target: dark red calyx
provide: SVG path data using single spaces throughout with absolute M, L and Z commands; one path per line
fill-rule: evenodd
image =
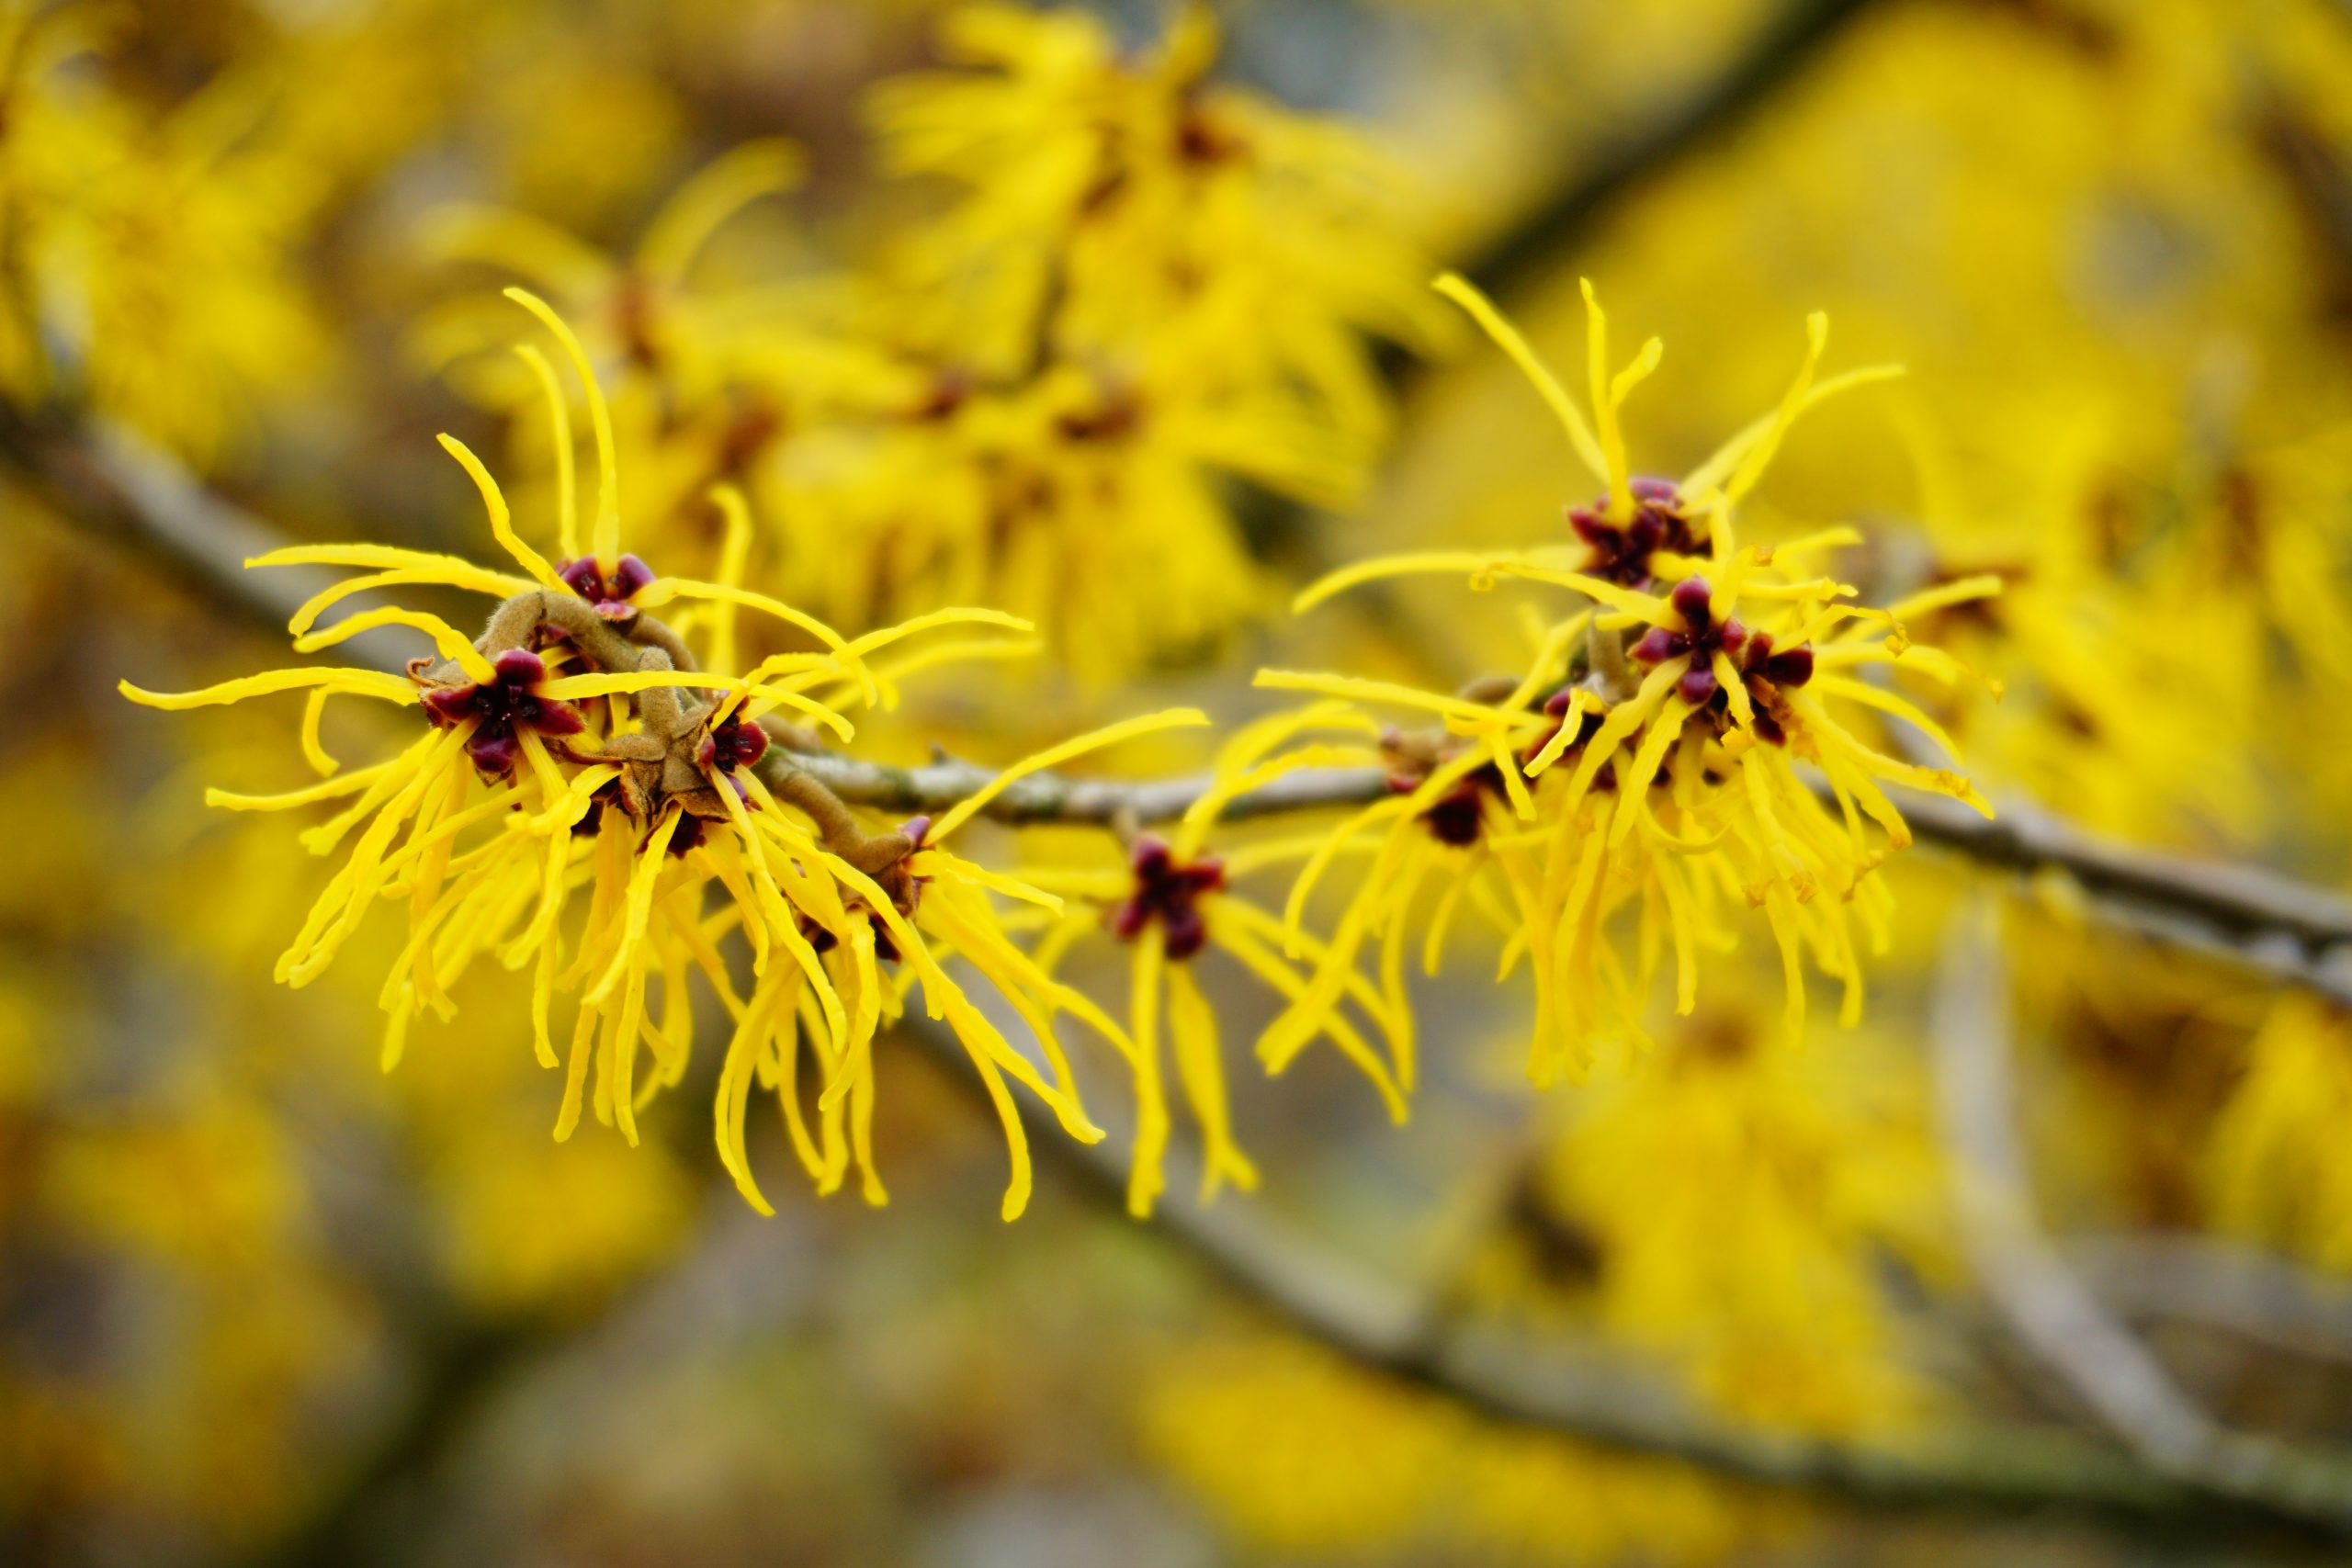
M 1669 595 L 1669 603 L 1674 610 L 1682 616 L 1693 638 L 1703 637 L 1712 626 L 1713 618 L 1710 586 L 1703 579 L 1693 577 L 1678 583 Z
M 1227 883 L 1223 860 L 1208 855 L 1189 863 L 1177 861 L 1170 845 L 1154 835 L 1137 837 L 1130 855 L 1134 882 L 1131 894 L 1110 910 L 1107 922 L 1114 935 L 1126 942 L 1137 938 L 1156 919 L 1161 925 L 1166 952 L 1171 959 L 1185 960 L 1198 953 L 1207 942 L 1207 927 L 1199 902 L 1205 895 L 1222 890 Z
M 565 561 L 558 568 L 560 577 L 607 620 L 627 620 L 638 614 L 637 608 L 628 601 L 655 580 L 656 573 L 635 554 L 624 554 L 610 574 L 604 572 L 594 556 Z
M 1763 679 L 1777 687 L 1801 687 L 1810 682 L 1815 671 L 1815 654 L 1809 643 L 1776 652 L 1770 634 L 1758 633 L 1751 637 L 1742 656 L 1742 672 L 1752 682 Z
M 1703 705 L 1716 695 L 1719 684 L 1712 667 L 1716 652 L 1736 654 L 1748 640 L 1749 634 L 1736 618 L 1716 619 L 1712 607 L 1710 585 L 1702 578 L 1690 578 L 1677 584 L 1669 595 L 1669 604 L 1685 626 L 1680 631 L 1664 626 L 1651 627 L 1629 650 L 1630 657 L 1642 664 L 1654 666 L 1688 654 L 1692 661 L 1677 684 L 1679 695 L 1694 705 Z
M 746 722 L 739 716 L 731 716 L 706 734 L 697 757 L 704 769 L 729 775 L 738 769 L 752 767 L 762 759 L 770 741 L 764 728 L 755 722 Z
M 585 724 L 570 703 L 542 696 L 537 689 L 547 677 L 546 665 L 537 653 L 516 648 L 501 652 L 493 660 L 492 681 L 431 687 L 422 693 L 422 704 L 435 728 L 448 728 L 472 719 L 477 725 L 465 748 L 481 773 L 495 777 L 510 774 L 520 754 L 519 731 L 528 729 L 554 739 L 581 733 Z
M 1737 654 L 1738 668 L 1748 694 L 1753 714 L 1753 731 L 1758 739 L 1774 745 L 1785 744 L 1788 733 L 1781 716 L 1780 689 L 1804 686 L 1814 677 L 1815 654 L 1808 643 L 1776 651 L 1770 633 L 1758 632 L 1748 637 Z M 1719 693 L 1712 705 L 1718 714 L 1725 710 L 1728 702 Z
M 1434 839 L 1453 848 L 1465 848 L 1476 843 L 1482 832 L 1486 787 L 1478 775 L 1475 774 L 1456 783 L 1450 790 L 1437 798 L 1421 813 L 1420 819 Z
M 1074 445 L 1121 440 L 1133 434 L 1142 426 L 1145 412 L 1141 400 L 1129 390 L 1113 390 L 1095 407 L 1067 412 L 1057 417 L 1056 431 L 1062 439 Z
M 1498 767 L 1488 761 L 1467 773 L 1424 807 L 1418 818 L 1436 840 L 1453 848 L 1466 848 L 1477 842 L 1484 829 L 1484 802 L 1487 796 L 1503 797 L 1507 789 Z M 1398 793 L 1409 793 L 1426 781 L 1419 779 L 1391 779 L 1391 788 Z
M 1687 554 L 1696 547 L 1678 488 L 1669 479 L 1638 476 L 1629 483 L 1635 504 L 1633 516 L 1621 525 L 1608 517 L 1609 498 L 1603 496 L 1588 507 L 1572 508 L 1567 514 L 1571 528 L 1591 549 L 1582 569 L 1586 573 L 1630 587 L 1644 587 L 1654 578 L 1652 557 L 1660 549 Z

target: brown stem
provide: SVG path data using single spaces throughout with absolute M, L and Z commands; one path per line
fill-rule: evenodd
M 659 649 L 668 657 L 669 668 L 683 671 L 695 671 L 700 667 L 684 640 L 665 622 L 640 613 L 630 626 L 628 635 L 629 640 Z

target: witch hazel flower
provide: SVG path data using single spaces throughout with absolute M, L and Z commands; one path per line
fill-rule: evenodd
M 568 701 L 545 695 L 541 689 L 549 675 L 543 658 L 528 649 L 514 649 L 500 652 L 492 660 L 491 680 L 427 684 L 420 669 L 411 669 L 422 687 L 421 704 L 435 728 L 452 728 L 472 722 L 473 728 L 463 747 L 474 765 L 485 777 L 503 778 L 511 774 L 521 753 L 520 730 L 560 739 L 581 734 L 586 726 L 577 709 Z
M 1222 891 L 1227 885 L 1226 864 L 1213 854 L 1181 861 L 1169 842 L 1154 835 L 1143 835 L 1136 839 L 1129 860 L 1135 880 L 1133 891 L 1110 912 L 1107 924 L 1122 941 L 1134 941 L 1155 920 L 1160 926 L 1167 957 L 1180 961 L 1195 956 L 1208 942 L 1207 923 L 1199 904 L 1204 895 Z

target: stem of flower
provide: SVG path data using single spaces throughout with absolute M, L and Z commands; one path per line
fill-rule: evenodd
M 1615 629 L 1603 629 L 1597 615 L 1588 629 L 1588 660 L 1599 694 L 1613 705 L 1633 696 L 1636 688 L 1627 660 L 1623 633 Z

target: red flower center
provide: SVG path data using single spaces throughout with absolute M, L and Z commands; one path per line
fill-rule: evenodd
M 594 556 L 565 561 L 558 568 L 560 577 L 606 619 L 625 621 L 639 614 L 636 607 L 628 602 L 637 592 L 654 581 L 656 574 L 639 556 L 624 553 L 610 574 L 604 572 Z
M 1135 884 L 1131 894 L 1110 912 L 1109 925 L 1120 940 L 1134 941 L 1155 919 L 1161 924 L 1167 955 L 1177 960 L 1190 959 L 1205 945 L 1208 931 L 1199 901 L 1204 895 L 1220 890 L 1227 884 L 1223 861 L 1211 855 L 1188 863 L 1179 862 L 1165 840 L 1148 834 L 1136 840 L 1130 857 Z
M 1581 570 L 1589 575 L 1636 589 L 1645 586 L 1653 578 L 1652 557 L 1658 549 L 1691 554 L 1696 547 L 1677 487 L 1671 481 L 1655 478 L 1635 478 L 1629 485 L 1636 505 L 1633 516 L 1622 526 L 1608 520 L 1608 497 L 1598 499 L 1591 506 L 1572 508 L 1567 514 L 1571 527 L 1591 549 Z
M 478 769 L 488 776 L 511 774 L 520 751 L 519 733 L 527 729 L 553 739 L 580 733 L 585 724 L 570 703 L 543 696 L 537 691 L 547 675 L 545 663 L 537 653 L 519 649 L 503 651 L 493 660 L 493 678 L 488 682 L 429 687 L 422 694 L 422 704 L 435 728 L 447 728 L 472 718 L 478 723 L 465 748 Z

